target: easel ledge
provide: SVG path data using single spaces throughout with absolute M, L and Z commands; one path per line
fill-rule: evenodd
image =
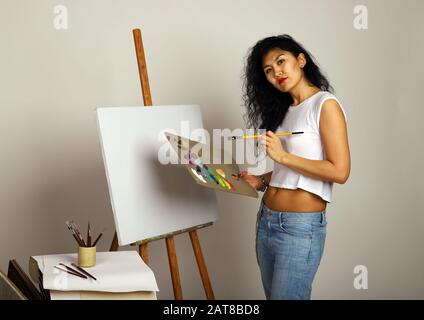
M 214 223 L 210 222 L 207 223 L 161 235 L 143 240 L 137 241 L 131 245 L 139 245 L 139 254 L 146 264 L 149 264 L 148 247 L 148 243 L 158 240 L 165 239 L 167 248 L 168 258 L 173 286 L 174 295 L 176 300 L 182 300 L 183 298 L 177 260 L 175 245 L 174 240 L 174 236 L 188 232 L 190 237 L 193 249 L 196 259 L 204 288 L 208 300 L 213 300 L 215 299 L 211 284 L 198 237 L 197 232 L 198 229 L 204 228 L 212 225 Z M 144 51 L 140 29 L 133 29 L 133 34 L 138 67 L 144 104 L 147 107 L 153 105 L 151 96 Z M 116 231 L 109 251 L 117 251 L 119 247 Z
M 208 222 L 210 223 L 202 224 L 197 226 L 184 229 L 169 233 L 159 236 L 154 237 L 144 240 L 135 242 L 135 243 L 131 245 L 140 245 L 158 240 L 166 238 L 171 236 L 175 236 L 180 234 L 189 232 L 197 230 L 203 228 L 213 225 L 213 223 L 212 222 Z

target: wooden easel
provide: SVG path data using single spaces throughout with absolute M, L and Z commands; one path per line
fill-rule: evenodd
M 180 278 L 174 241 L 174 236 L 180 234 L 188 232 L 191 240 L 192 245 L 207 298 L 209 300 L 215 300 L 214 295 L 206 266 L 201 249 L 200 243 L 197 234 L 197 230 L 201 228 L 207 227 L 213 224 L 212 222 L 177 231 L 163 235 L 139 241 L 133 244 L 139 246 L 139 253 L 142 258 L 147 264 L 149 263 L 148 250 L 148 243 L 156 240 L 165 239 L 166 244 L 174 294 L 176 300 L 183 300 Z M 148 77 L 143 44 L 140 29 L 134 29 L 133 34 L 139 73 L 144 104 L 145 107 L 152 106 L 152 101 Z M 119 247 L 116 231 L 109 251 L 117 251 Z

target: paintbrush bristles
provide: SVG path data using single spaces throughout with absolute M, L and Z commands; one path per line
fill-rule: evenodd
M 74 237 L 77 241 L 80 246 L 85 247 L 86 247 L 86 245 L 79 231 L 78 227 L 75 223 L 74 221 L 68 222 L 70 221 L 66 221 L 65 223 L 70 231 L 71 231 Z

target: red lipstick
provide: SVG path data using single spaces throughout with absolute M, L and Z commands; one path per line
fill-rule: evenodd
M 280 78 L 278 78 L 278 84 L 281 84 L 287 80 L 287 76 L 286 78 L 282 77 Z

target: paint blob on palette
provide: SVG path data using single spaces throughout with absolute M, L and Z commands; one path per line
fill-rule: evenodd
M 198 179 L 204 183 L 209 183 L 216 184 L 220 186 L 225 189 L 232 190 L 236 191 L 236 189 L 232 183 L 226 179 L 226 175 L 224 169 L 220 168 L 214 169 L 203 163 L 202 159 L 196 154 L 190 150 L 187 150 L 184 157 L 188 161 L 192 171 Z
M 206 183 L 207 183 L 207 182 L 202 175 L 192 168 L 191 169 L 191 170 L 193 173 L 201 182 Z
M 226 177 L 225 173 L 223 169 L 216 169 L 216 172 L 221 176 L 224 178 L 226 178 Z

